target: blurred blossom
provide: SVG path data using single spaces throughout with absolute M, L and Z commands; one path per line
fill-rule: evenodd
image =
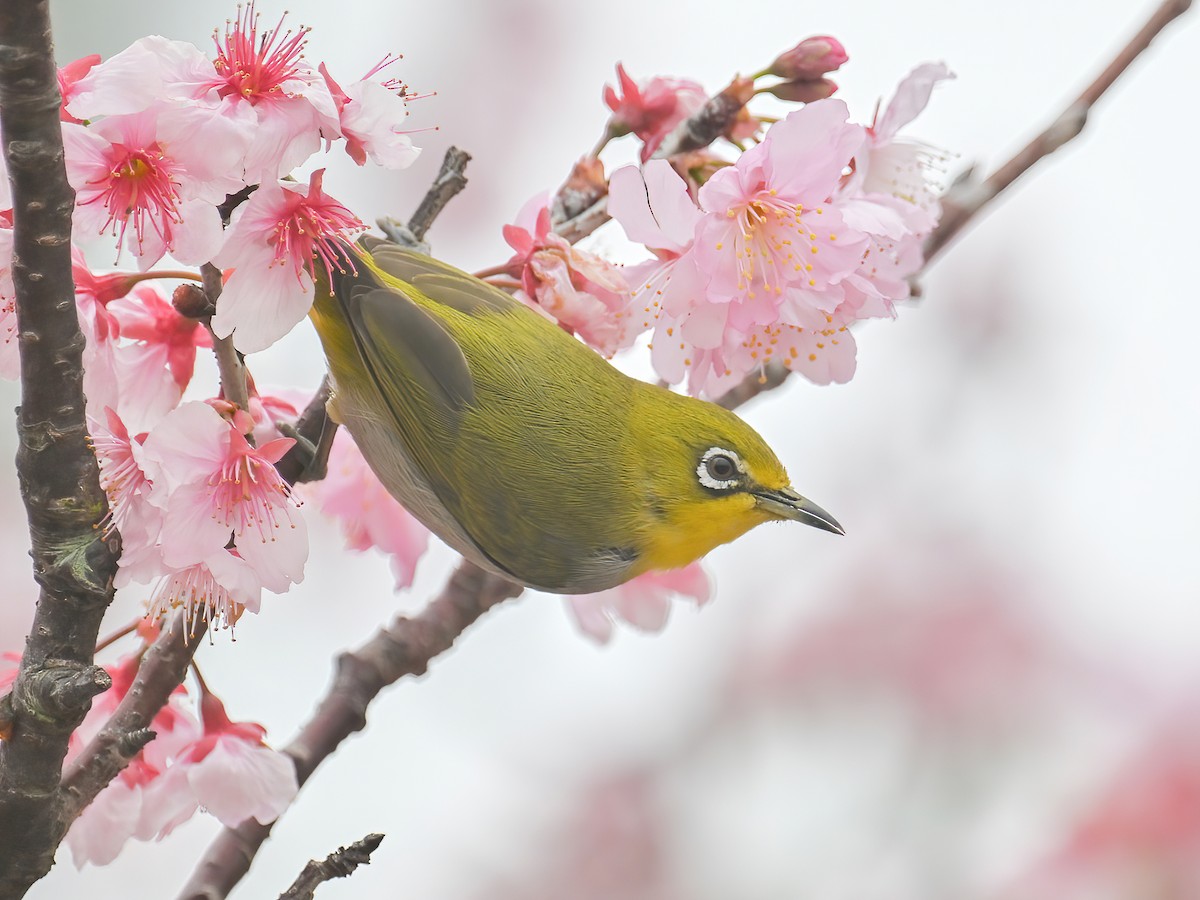
M 528 871 L 506 885 L 490 885 L 484 895 L 491 900 L 557 900 L 566 896 L 576 900 L 684 900 L 671 870 L 669 819 L 659 807 L 657 772 L 624 772 L 602 777 L 582 787 L 573 805 L 550 839 L 550 844 Z
M 699 607 L 711 599 L 712 582 L 699 561 L 675 570 L 647 572 L 617 587 L 596 593 L 570 596 L 566 598 L 568 609 L 583 632 L 598 643 L 606 643 L 611 639 L 615 621 L 623 621 L 642 631 L 657 632 L 665 626 L 670 612 L 672 599 L 676 597 L 688 597 Z
M 429 532 L 388 492 L 368 465 L 347 429 L 338 429 L 328 461 L 328 472 L 323 480 L 303 486 L 303 491 L 321 512 L 337 521 L 343 531 L 348 549 L 360 551 L 375 547 L 389 556 L 397 590 L 411 586 L 417 563 L 428 547 Z
M 871 695 L 893 700 L 913 713 L 924 728 L 951 728 L 966 733 L 1016 729 L 1035 718 L 1056 691 L 1078 682 L 1084 671 L 1069 651 L 1050 635 L 1021 599 L 1023 593 L 1013 575 L 982 561 L 948 568 L 929 559 L 923 569 L 906 577 L 884 570 L 859 578 L 845 589 L 826 615 L 793 630 L 766 652 L 757 649 L 747 661 L 741 689 L 752 696 L 762 691 L 789 696 Z
M 1094 798 L 1087 802 L 1059 849 L 1001 895 L 1006 900 L 1178 900 L 1200 896 L 1200 703 L 1193 701 L 1171 714 L 1100 788 Z

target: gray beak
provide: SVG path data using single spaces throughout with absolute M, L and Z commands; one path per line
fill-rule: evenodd
M 785 488 L 777 491 L 760 491 L 753 493 L 759 506 L 769 512 L 783 519 L 800 522 L 835 534 L 844 535 L 844 529 L 830 514 L 814 503 L 789 488 Z

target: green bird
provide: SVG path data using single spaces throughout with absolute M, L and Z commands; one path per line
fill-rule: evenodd
M 647 571 L 680 568 L 765 521 L 793 520 L 840 534 L 843 530 L 829 514 L 794 491 L 778 457 L 749 425 L 724 408 L 630 378 L 570 335 L 501 290 L 448 265 L 379 239 L 365 238 L 347 250 L 346 271 L 321 272 L 311 316 L 327 356 L 333 389 L 327 412 L 349 430 L 373 471 L 396 499 L 445 542 L 484 568 L 542 591 L 584 594 L 612 587 Z

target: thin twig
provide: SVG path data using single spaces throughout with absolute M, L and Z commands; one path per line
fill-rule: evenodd
M 452 198 L 466 187 L 467 181 L 464 171 L 472 156 L 452 145 L 446 152 L 441 168 L 407 225 L 391 218 L 377 219 L 377 225 L 391 241 L 405 246 L 427 249 L 425 237 L 433 222 Z
M 672 133 L 666 137 L 653 154 L 653 158 L 664 159 L 707 147 L 727 132 L 736 121 L 741 111 L 754 95 L 754 83 L 752 79 L 737 77 L 724 90 L 710 98 L 697 112 L 680 123 Z
M 459 635 L 489 609 L 521 593 L 522 587 L 461 560 L 442 593 L 415 617 L 400 616 L 359 649 L 340 655 L 332 686 L 307 724 L 284 750 L 295 761 L 299 785 L 304 785 L 315 770 L 347 737 L 365 727 L 367 706 L 386 687 L 406 675 L 423 675 L 432 659 L 450 648 Z M 191 900 L 214 900 L 225 897 L 243 876 L 273 827 L 250 819 L 235 828 L 225 828 L 211 844 L 179 896 Z
M 243 410 L 249 410 L 249 394 L 246 370 L 231 337 L 220 338 L 212 331 L 211 320 L 205 320 L 205 325 L 212 337 L 214 355 L 217 362 L 222 394 L 224 398 Z M 204 263 L 201 267 L 204 289 L 211 307 L 216 308 L 223 289 L 222 273 L 213 263 Z
M 70 734 L 86 714 L 93 698 L 111 684 L 106 672 L 92 663 L 102 617 L 111 600 L 120 541 L 95 526 L 108 511 L 96 460 L 88 444 L 82 378 L 83 337 L 78 320 L 71 266 L 71 218 L 74 196 L 66 177 L 60 118 L 61 103 L 53 54 L 47 0 L 0 4 L 0 129 L 13 193 L 13 275 L 22 389 L 18 420 L 17 473 L 30 527 L 33 571 L 41 592 L 17 679 L 5 706 L 13 728 L 0 753 L 0 897 L 19 896 L 49 869 L 66 827 L 56 793 Z
M 280 895 L 279 900 L 313 900 L 315 889 L 321 884 L 332 879 L 350 876 L 359 865 L 366 865 L 370 863 L 370 855 L 377 849 L 384 838 L 384 834 L 372 833 L 347 847 L 341 847 L 321 862 L 310 861 L 290 888 Z
M 775 360 L 766 364 L 760 372 L 749 375 L 731 389 L 717 399 L 718 405 L 731 410 L 738 408 L 761 394 L 781 386 L 791 373 L 790 369 Z
M 440 171 L 408 223 L 409 230 L 420 241 L 424 241 L 428 230 L 450 200 L 466 187 L 467 181 L 464 173 L 471 156 L 459 148 L 452 146 L 446 151 Z
M 576 243 L 592 233 L 611 219 L 611 215 L 607 212 L 607 196 L 601 198 L 592 205 L 554 228 L 554 231 L 570 243 Z
M 930 236 L 925 245 L 926 265 L 936 257 L 971 221 L 999 195 L 1041 160 L 1078 136 L 1082 131 L 1092 108 L 1134 61 L 1169 23 L 1189 9 L 1192 0 L 1165 0 L 1156 9 L 1141 28 L 1073 102 L 1069 104 L 1050 125 L 992 174 L 982 182 L 967 178 L 957 183 L 948 193 L 943 203 L 944 211 L 938 227 Z

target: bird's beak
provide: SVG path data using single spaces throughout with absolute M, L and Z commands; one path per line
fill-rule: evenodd
M 781 518 L 799 522 L 840 535 L 844 535 L 844 529 L 830 514 L 814 503 L 788 487 L 778 490 L 762 490 L 754 493 L 758 506 Z

